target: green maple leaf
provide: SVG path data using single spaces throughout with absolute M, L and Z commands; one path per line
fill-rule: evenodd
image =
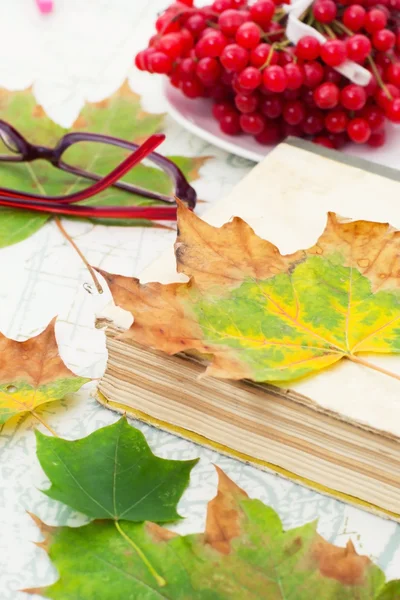
M 63 135 L 71 131 L 91 132 L 115 137 L 139 143 L 163 127 L 164 115 L 147 113 L 141 108 L 140 99 L 125 83 L 121 89 L 109 98 L 100 102 L 87 104 L 70 130 L 66 130 L 49 119 L 36 101 L 30 90 L 18 92 L 0 91 L 0 105 L 3 119 L 12 125 L 31 143 L 43 146 L 55 147 Z M 60 195 L 76 192 L 88 187 L 92 182 L 55 168 L 43 161 L 37 160 L 31 163 L 9 164 L 0 161 L 0 175 L 2 187 L 47 195 Z M 99 175 L 106 175 L 128 155 L 128 151 L 105 144 L 80 142 L 71 146 L 62 156 L 63 162 Z M 11 245 L 27 238 L 40 229 L 51 217 L 46 214 L 0 207 L 0 247 Z M 169 177 L 157 168 L 140 164 L 123 177 L 123 181 L 167 195 L 173 193 L 173 186 Z M 109 188 L 82 204 L 95 205 L 135 206 L 152 204 L 154 201 L 114 188 Z M 171 157 L 189 180 L 198 179 L 198 170 L 208 157 Z M 120 225 L 152 224 L 148 221 L 128 219 L 95 219 L 97 223 Z M 0 154 L 12 154 L 4 144 L 0 139 Z
M 86 437 L 75 441 L 68 441 L 60 438 L 48 437 L 37 431 L 37 456 L 42 467 L 52 484 L 44 493 L 51 498 L 60 501 L 94 519 L 110 519 L 114 520 L 167 522 L 181 518 L 176 510 L 176 506 L 189 481 L 190 471 L 199 460 L 177 461 L 158 458 L 153 454 L 141 432 L 130 426 L 124 417 L 114 424 L 100 429 Z
M 350 222 L 330 213 L 325 230 L 313 247 L 283 256 L 273 244 L 258 237 L 243 220 L 236 218 L 219 229 L 211 226 L 181 205 L 178 211 L 178 237 L 175 247 L 178 271 L 190 277 L 190 282 L 165 285 L 154 283 L 143 285 L 136 279 L 103 273 L 109 285 L 116 304 L 131 312 L 134 317 L 133 325 L 122 337 L 170 354 L 193 351 L 213 358 L 206 372 L 214 377 L 275 382 L 291 381 L 333 365 L 344 358 L 399 378 L 363 359 L 363 353 L 400 353 L 400 273 L 398 267 L 398 256 L 400 252 L 400 233 L 387 224 L 362 221 Z
M 400 581 L 385 582 L 384 573 L 366 557 L 358 555 L 350 541 L 344 549 L 332 545 L 319 536 L 314 522 L 285 532 L 276 513 L 258 500 L 252 500 L 220 470 L 218 495 L 209 503 L 205 532 L 201 534 L 179 536 L 157 525 L 149 523 L 139 524 L 120 522 L 117 529 L 111 522 L 95 522 L 80 528 L 49 528 L 34 517 L 45 536 L 45 541 L 39 544 L 46 549 L 60 573 L 59 581 L 47 587 L 25 590 L 55 600 L 90 600 L 123 598 L 127 600 L 258 600 L 398 600 L 400 593 Z

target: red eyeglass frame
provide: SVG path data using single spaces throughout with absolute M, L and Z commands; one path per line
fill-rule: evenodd
M 165 139 L 164 134 L 155 134 L 149 138 L 140 146 L 114 137 L 82 132 L 75 132 L 64 135 L 54 149 L 30 143 L 10 125 L 0 119 L 0 136 L 6 145 L 15 155 L 0 155 L 0 162 L 29 162 L 39 159 L 48 161 L 55 167 L 67 172 L 95 181 L 95 183 L 84 190 L 64 196 L 46 196 L 13 190 L 0 187 L 0 206 L 24 209 L 53 214 L 95 218 L 124 218 L 158 220 L 176 220 L 176 204 L 175 199 L 119 181 L 128 171 L 147 157 L 164 170 L 175 183 L 175 195 L 193 209 L 196 203 L 196 193 L 177 166 L 169 160 L 154 151 Z M 112 171 L 104 177 L 70 166 L 61 159 L 63 154 L 72 144 L 85 141 L 105 143 L 134 151 Z M 158 201 L 169 206 L 120 207 L 112 206 L 77 206 L 76 203 L 89 199 L 109 187 L 114 187 Z

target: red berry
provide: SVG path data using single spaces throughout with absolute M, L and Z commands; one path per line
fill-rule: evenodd
M 335 148 L 334 142 L 332 141 L 327 137 L 321 136 L 316 136 L 312 141 L 317 144 L 328 148 L 333 149 Z
M 264 129 L 265 123 L 264 117 L 260 113 L 254 112 L 255 113 L 242 114 L 240 117 L 240 126 L 243 132 L 253 135 L 258 135 Z
M 321 46 L 318 40 L 311 36 L 303 36 L 297 43 L 295 52 L 297 57 L 304 60 L 313 60 L 319 57 L 320 51 Z
M 333 68 L 326 65 L 324 71 L 324 80 L 327 82 L 334 83 L 337 85 L 341 84 L 343 79 L 341 74 Z
M 268 26 L 271 21 L 275 11 L 275 3 L 271 0 L 259 0 L 250 7 L 250 12 L 252 20 L 259 25 L 264 29 Z
M 171 57 L 160 51 L 156 51 L 150 55 L 148 59 L 148 67 L 150 72 L 160 74 L 170 74 L 173 65 Z
M 147 60 L 147 55 L 148 49 L 138 52 L 135 57 L 134 62 L 135 66 L 140 70 L 144 71 L 148 69 Z
M 375 55 L 375 60 L 376 64 L 380 66 L 384 70 L 388 68 L 392 63 L 392 61 L 393 57 L 383 52 L 376 52 Z
M 250 56 L 250 62 L 253 66 L 258 67 L 262 67 L 266 62 L 268 57 L 271 65 L 277 64 L 278 60 L 278 53 L 272 49 L 271 45 L 265 43 L 261 43 L 252 50 Z
M 361 5 L 357 4 L 354 4 L 345 9 L 342 17 L 344 25 L 352 31 L 355 32 L 361 29 L 364 25 L 366 13 L 365 9 Z
M 394 47 L 396 41 L 396 37 L 394 33 L 387 29 L 381 29 L 381 30 L 374 32 L 372 37 L 372 41 L 374 48 L 382 52 L 386 52 Z
M 284 70 L 281 66 L 277 65 L 273 65 L 264 69 L 263 74 L 263 82 L 265 87 L 270 91 L 279 93 L 284 91 L 287 86 L 287 77 Z
M 313 89 L 322 82 L 324 75 L 324 69 L 322 65 L 318 62 L 314 61 L 310 61 L 303 65 L 304 73 L 304 85 L 309 88 Z
M 194 38 L 192 34 L 185 28 L 180 31 L 180 34 L 183 48 L 182 53 L 183 55 L 187 55 L 193 47 L 194 45 Z
M 263 99 L 260 105 L 260 109 L 263 114 L 270 119 L 275 119 L 279 117 L 282 113 L 283 109 L 283 102 L 280 95 L 274 95 Z
M 386 135 L 384 130 L 377 132 L 373 132 L 368 140 L 368 145 L 374 148 L 376 148 L 380 147 L 384 145 L 386 140 Z
M 316 107 L 313 96 L 313 90 L 311 89 L 303 89 L 302 92 L 302 99 L 305 104 L 309 107 L 311 108 L 315 108 Z
M 239 134 L 241 130 L 240 123 L 239 114 L 233 111 L 222 116 L 219 122 L 220 128 L 223 133 L 230 135 L 235 135 Z
M 213 107 L 212 111 L 213 115 L 217 120 L 221 120 L 224 116 L 233 112 L 233 113 L 237 112 L 234 109 L 234 108 L 230 102 L 222 101 L 224 102 L 218 102 L 213 105 Z
M 313 14 L 315 18 L 318 22 L 324 23 L 328 23 L 332 22 L 335 18 L 337 13 L 337 8 L 335 3 L 331 0 L 317 0 L 313 6 Z
M 157 49 L 167 55 L 173 60 L 179 57 L 183 50 L 183 45 L 181 36 L 177 33 L 168 33 L 160 38 L 157 45 Z
M 345 60 L 347 56 L 346 46 L 344 42 L 338 39 L 327 40 L 327 42 L 321 46 L 321 57 L 323 61 L 327 64 L 331 66 L 338 66 L 342 64 Z
M 198 41 L 195 48 L 196 56 L 201 59 L 206 57 L 215 58 L 220 56 L 223 50 L 227 44 L 227 40 L 225 36 L 219 31 L 212 30 L 214 31 L 208 33 Z
M 364 23 L 364 27 L 368 33 L 373 33 L 380 30 L 385 28 L 387 21 L 386 13 L 381 10 L 377 9 L 372 9 L 366 14 Z
M 220 56 L 220 60 L 225 69 L 229 71 L 240 72 L 246 67 L 248 63 L 249 55 L 248 51 L 243 48 L 237 44 L 230 44 L 225 47 Z
M 291 125 L 283 121 L 282 128 L 283 137 L 288 137 L 292 136 L 297 137 L 303 137 L 303 131 L 301 125 Z
M 185 25 L 186 29 L 196 38 L 199 36 L 202 31 L 206 28 L 207 24 L 207 17 L 199 13 L 198 13 L 192 15 L 186 20 Z
M 232 0 L 215 0 L 212 4 L 210 9 L 214 12 L 220 13 L 228 9 L 234 8 L 233 7 L 233 5 Z
M 375 92 L 374 97 L 377 104 L 386 111 L 389 106 L 393 102 L 391 101 L 400 97 L 400 91 L 397 87 L 392 84 L 386 84 L 385 89 L 380 88 Z
M 363 108 L 365 104 L 367 99 L 367 95 L 364 88 L 355 84 L 350 84 L 345 87 L 341 90 L 340 97 L 341 104 L 348 110 L 359 110 Z
M 368 96 L 372 96 L 376 91 L 378 88 L 378 84 L 376 79 L 374 75 L 370 71 L 371 76 L 370 80 L 367 86 L 364 86 L 365 91 Z
M 386 110 L 386 117 L 395 123 L 400 123 L 400 98 L 395 98 L 392 102 L 388 103 Z
M 372 46 L 370 41 L 368 37 L 362 34 L 358 34 L 348 38 L 346 41 L 346 46 L 348 58 L 354 61 L 359 62 L 363 62 L 367 57 L 371 51 Z
M 190 98 L 196 98 L 200 97 L 204 95 L 204 88 L 201 82 L 195 77 L 192 77 L 187 79 L 182 80 L 180 87 L 184 95 Z
M 348 139 L 347 134 L 343 133 L 336 134 L 330 133 L 327 136 L 333 144 L 335 149 L 340 149 L 344 146 L 345 146 L 348 141 Z
M 197 65 L 196 72 L 197 78 L 206 86 L 211 86 L 216 84 L 220 77 L 221 73 L 221 67 L 219 61 L 214 58 L 206 57 L 200 60 Z
M 302 68 L 297 64 L 292 63 L 288 63 L 283 67 L 285 74 L 287 78 L 287 90 L 296 90 L 301 87 L 304 81 L 304 76 Z
M 278 41 L 283 38 L 282 26 L 280 23 L 276 22 L 272 21 L 268 27 L 267 26 L 266 32 L 269 36 L 269 39 L 274 42 Z
M 158 17 L 155 24 L 157 32 L 160 33 L 165 34 L 173 32 L 179 32 L 180 28 L 180 25 L 178 21 L 174 19 L 175 15 L 171 11 L 167 11 Z
M 244 48 L 248 49 L 252 49 L 256 47 L 260 42 L 261 34 L 259 27 L 254 23 L 250 22 L 246 22 L 241 25 L 238 29 L 236 33 L 235 39 L 238 44 Z
M 311 109 L 306 116 L 302 124 L 302 128 L 304 133 L 308 135 L 314 135 L 320 132 L 324 129 L 324 120 L 323 113 L 316 109 Z
M 246 17 L 243 12 L 238 10 L 233 9 L 229 9 L 224 11 L 219 15 L 218 20 L 218 24 L 222 33 L 228 36 L 234 36 L 239 27 L 246 21 Z
M 386 72 L 386 77 L 389 82 L 398 87 L 400 87 L 400 62 L 395 62 L 397 63 L 392 63 L 388 68 Z
M 299 100 L 294 100 L 292 101 L 287 101 L 284 106 L 283 111 L 283 117 L 286 123 L 293 125 L 297 125 L 301 123 L 304 119 L 306 115 L 305 105 Z
M 384 111 L 379 107 L 374 104 L 370 105 L 364 107 L 359 115 L 367 121 L 372 131 L 378 130 L 384 125 L 385 119 Z
M 330 112 L 326 115 L 325 120 L 325 126 L 328 131 L 332 133 L 340 133 L 345 131 L 347 126 L 348 120 L 346 113 L 342 110 L 337 110 Z
M 189 75 L 193 75 L 196 73 L 197 63 L 196 61 L 189 57 L 182 60 L 179 65 L 179 72 L 180 70 L 181 75 L 185 76 Z
M 238 76 L 238 84 L 245 90 L 251 91 L 257 88 L 261 84 L 262 80 L 262 75 L 259 69 L 254 68 L 256 67 L 249 66 L 244 69 Z
M 258 105 L 258 99 L 256 95 L 252 94 L 237 94 L 235 97 L 235 104 L 237 109 L 242 113 L 253 113 L 256 109 Z
M 355 118 L 350 121 L 347 126 L 347 132 L 350 139 L 354 142 L 358 144 L 362 144 L 367 142 L 371 135 L 371 130 L 366 120 L 361 118 Z
M 338 104 L 339 98 L 339 90 L 338 86 L 332 83 L 327 82 L 322 84 L 314 89 L 313 95 L 316 106 L 322 109 L 329 109 L 333 108 Z
M 267 121 L 264 128 L 261 133 L 255 136 L 256 141 L 261 144 L 266 145 L 270 145 L 277 144 L 282 138 L 282 130 L 279 123 L 271 121 Z

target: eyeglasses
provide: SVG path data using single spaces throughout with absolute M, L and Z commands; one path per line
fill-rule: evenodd
M 0 155 L 0 163 L 16 163 L 29 162 L 40 159 L 48 162 L 55 167 L 78 177 L 96 182 L 83 190 L 66 195 L 58 196 L 50 196 L 17 191 L 0 187 L 0 206 L 24 209 L 41 212 L 80 217 L 121 219 L 125 218 L 159 220 L 176 220 L 176 197 L 193 209 L 196 203 L 196 193 L 186 180 L 182 172 L 173 162 L 154 151 L 165 139 L 164 134 L 155 134 L 139 145 L 109 136 L 83 132 L 69 133 L 62 137 L 54 149 L 32 144 L 10 125 L 0 119 L 0 138 L 12 154 Z M 100 143 L 131 151 L 133 152 L 106 176 L 95 174 L 68 163 L 64 158 L 68 149 L 82 142 Z M 172 181 L 175 189 L 174 198 L 120 181 L 123 176 L 146 157 L 158 168 L 162 169 Z M 88 199 L 110 187 L 160 202 L 160 205 L 150 206 L 97 206 L 75 205 L 77 203 Z

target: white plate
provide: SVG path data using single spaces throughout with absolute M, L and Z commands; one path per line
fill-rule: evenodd
M 183 127 L 192 133 L 212 144 L 228 152 L 259 163 L 274 147 L 259 145 L 250 135 L 228 136 L 221 132 L 217 123 L 212 114 L 212 101 L 203 98 L 195 99 L 190 99 L 186 97 L 168 82 L 164 85 L 164 93 L 168 106 L 168 113 Z M 349 144 L 345 149 L 346 153 L 364 158 L 388 166 L 400 169 L 400 127 L 387 123 L 387 140 L 384 146 L 377 149 L 373 149 L 366 145 Z

